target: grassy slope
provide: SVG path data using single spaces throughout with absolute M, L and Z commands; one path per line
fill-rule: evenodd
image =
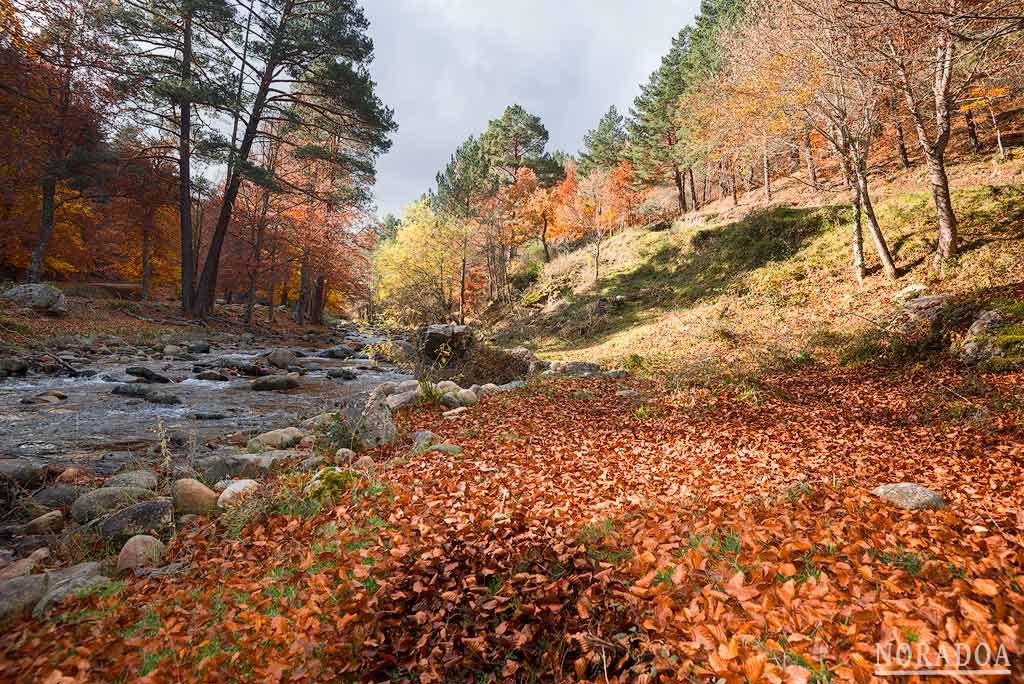
M 924 283 L 935 291 L 985 299 L 996 297 L 998 289 L 1024 281 L 1024 155 L 1017 151 L 1016 158 L 997 166 L 981 161 L 953 166 L 954 202 L 961 225 L 963 255 L 941 276 L 929 264 L 936 232 L 933 203 L 918 169 L 881 179 L 876 184 L 876 210 L 901 272 L 895 282 L 881 275 L 871 242 L 865 244 L 870 275 L 860 287 L 851 279 L 849 237 L 851 211 L 840 194 L 812 193 L 796 178 L 780 182 L 775 206 L 764 211 L 758 192 L 741 198 L 738 208 L 729 200 L 715 202 L 663 232 L 628 230 L 613 237 L 604 245 L 600 281 L 593 282 L 593 251 L 588 247 L 563 255 L 547 266 L 538 284 L 524 296 L 524 301 L 540 300 L 500 330 L 508 342 L 525 342 L 551 358 L 590 358 L 614 364 L 638 353 L 649 364 L 666 369 L 703 368 L 712 362 L 727 368 L 749 368 L 796 357 L 837 358 L 888 323 L 894 312 L 892 296 L 910 283 Z M 618 297 L 625 301 L 598 311 L 598 300 Z

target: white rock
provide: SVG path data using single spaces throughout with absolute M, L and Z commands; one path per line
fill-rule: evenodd
M 258 481 L 245 479 L 246 480 L 236 480 L 223 490 L 218 499 L 218 507 L 225 508 L 238 504 L 245 498 L 252 495 L 257 489 L 259 485 Z
M 905 509 L 911 510 L 930 509 L 940 509 L 946 507 L 946 502 L 938 493 L 924 486 L 909 482 L 898 483 L 881 485 L 873 490 L 872 494 Z

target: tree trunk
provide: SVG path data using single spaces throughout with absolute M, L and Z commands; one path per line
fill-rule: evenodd
M 898 113 L 894 117 L 894 127 L 896 139 L 897 149 L 902 168 L 906 169 L 910 168 L 910 162 L 902 125 Z
M 326 282 L 324 276 L 319 276 L 316 281 L 313 299 L 311 303 L 312 307 L 311 314 L 311 322 L 317 325 L 321 325 L 323 321 L 323 312 L 325 307 L 326 293 Z
M 996 139 L 999 155 L 1000 162 L 1005 160 L 1005 151 L 1001 135 L 1001 131 L 994 109 L 990 104 L 989 109 L 991 119 L 996 136 Z
M 853 266 L 855 278 L 858 283 L 863 283 L 865 275 L 865 266 L 863 246 L 862 209 L 859 186 L 852 186 L 852 202 L 853 214 L 852 237 Z
M 55 200 L 56 180 L 48 176 L 41 182 L 42 207 L 40 229 L 38 241 L 31 258 L 27 276 L 30 283 L 40 282 L 45 256 L 54 229 L 55 217 Z
M 675 186 L 677 191 L 678 205 L 680 214 L 683 214 L 687 212 L 687 204 L 680 170 L 678 164 L 673 164 L 673 174 Z
M 690 193 L 692 200 L 694 210 L 698 209 L 697 194 L 695 190 L 695 184 L 693 171 L 692 167 L 688 167 L 688 171 L 689 185 Z
M 734 168 L 731 172 L 731 190 L 733 206 L 738 206 L 737 187 L 737 177 Z
M 146 301 L 150 300 L 151 290 L 151 255 L 152 249 L 155 208 L 149 207 L 145 213 L 143 221 L 143 229 L 141 255 L 142 266 L 141 279 L 141 300 Z
M 465 299 L 466 291 L 467 269 L 467 262 L 466 247 L 464 243 L 461 262 L 460 281 L 459 317 L 458 321 L 460 325 L 465 325 Z
M 545 216 L 543 219 L 542 229 L 540 233 L 540 240 L 542 244 L 545 262 L 548 263 L 551 261 L 550 249 L 546 238 L 548 227 L 548 221 Z
M 772 197 L 770 174 L 770 168 L 767 148 L 764 147 L 762 157 L 762 168 L 764 195 L 764 201 L 766 207 L 770 205 Z
M 958 254 L 958 223 L 954 212 L 943 157 L 939 154 L 929 154 L 927 159 L 932 187 L 933 196 L 938 218 L 938 248 L 936 256 L 936 265 L 941 266 L 943 262 L 954 257 Z
M 809 182 L 813 190 L 818 191 L 819 187 L 817 177 L 815 161 L 813 155 L 813 149 L 811 143 L 810 132 L 805 132 L 803 148 L 807 170 Z
M 272 325 L 275 321 L 275 295 L 276 283 L 272 276 L 271 278 L 267 292 L 268 302 L 268 322 Z
M 963 112 L 965 121 L 965 125 L 969 141 L 971 148 L 974 153 L 979 153 L 981 150 L 973 114 L 970 110 L 968 110 Z
M 181 78 L 183 95 L 179 105 L 180 109 L 179 132 L 179 219 L 180 229 L 181 293 L 182 307 L 184 311 L 192 311 L 195 289 L 194 252 L 198 251 L 193 245 L 192 212 L 190 167 L 191 105 L 186 85 L 191 83 L 192 37 L 192 13 L 189 5 L 185 5 L 184 17 Z
M 856 182 L 864 214 L 883 270 L 887 276 L 893 279 L 898 277 L 891 253 L 877 220 L 869 194 L 867 179 L 864 168 L 857 168 L 856 173 Z

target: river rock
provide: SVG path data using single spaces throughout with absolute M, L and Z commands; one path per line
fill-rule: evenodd
M 126 541 L 118 556 L 117 565 L 118 572 L 145 567 L 153 567 L 159 565 L 166 549 L 165 545 L 158 539 L 148 535 L 140 534 L 132 537 Z
M 455 382 L 448 380 L 444 380 L 436 384 L 437 391 L 443 394 L 450 393 L 456 393 L 461 390 L 461 387 Z
M 420 389 L 420 384 L 418 380 L 404 380 L 406 381 L 399 382 L 394 391 L 388 394 L 398 394 Z
M 42 477 L 42 468 L 24 459 L 12 458 L 14 459 L 0 459 L 0 481 L 6 480 L 22 487 L 29 487 L 39 482 Z
M 165 376 L 148 368 L 140 366 L 127 367 L 125 371 L 128 375 L 138 378 L 143 382 L 148 383 L 168 384 L 172 381 Z
M 18 560 L 5 567 L 0 570 L 0 581 L 4 581 L 32 574 L 42 563 L 50 557 L 50 553 L 49 549 L 44 547 L 35 550 L 26 557 Z
M 165 532 L 172 527 L 173 513 L 173 505 L 170 499 L 157 499 L 131 505 L 107 516 L 100 521 L 99 530 L 100 536 L 106 539 L 123 539 L 140 534 Z
M 326 358 L 346 360 L 350 358 L 354 355 L 354 351 L 348 347 L 344 346 L 340 346 L 326 350 L 323 354 Z
M 296 468 L 297 471 L 302 472 L 315 472 L 324 464 L 324 460 L 323 456 L 317 455 L 312 455 L 301 462 Z
M 111 391 L 112 394 L 145 399 L 151 390 L 150 388 L 143 384 L 133 383 L 129 384 L 117 384 Z
M 109 579 L 102 575 L 99 563 L 93 562 L 84 562 L 68 568 L 46 574 L 46 587 L 43 595 L 35 605 L 32 611 L 33 616 L 40 617 L 53 606 L 68 596 L 109 584 Z
M 355 380 L 358 376 L 353 370 L 345 368 L 333 368 L 326 371 L 326 377 L 333 379 L 339 379 L 345 381 Z
M 34 310 L 51 314 L 60 315 L 67 313 L 66 301 L 63 291 L 51 285 L 39 283 L 16 285 L 5 291 L 0 298 L 10 301 L 20 306 L 30 308 Z
M 155 495 L 152 491 L 136 487 L 106 487 L 90 491 L 78 497 L 71 506 L 72 519 L 79 524 L 87 523 L 104 515 L 139 502 L 151 500 Z
M 141 469 L 117 474 L 109 478 L 104 484 L 105 487 L 122 486 L 128 486 L 137 487 L 150 490 L 155 490 L 159 484 L 159 477 L 157 473 L 151 470 L 145 469 Z
M 369 449 L 393 442 L 397 437 L 397 430 L 387 403 L 387 398 L 373 390 L 365 400 L 357 400 L 349 402 L 342 411 L 345 421 L 352 433 L 355 446 L 360 449 Z
M 299 452 L 288 450 L 268 451 L 257 454 L 227 454 L 211 456 L 200 460 L 197 465 L 205 481 L 214 482 L 225 479 L 240 478 L 261 478 L 265 476 L 287 459 L 297 456 Z
M 479 400 L 475 392 L 469 389 L 461 389 L 456 393 L 456 397 L 462 406 L 472 406 L 477 404 Z
M 23 360 L 15 358 L 4 358 L 0 360 L 0 378 L 10 376 L 24 376 L 28 370 L 28 364 Z
M 305 437 L 306 433 L 295 427 L 288 427 L 266 432 L 259 435 L 248 442 L 249 449 L 264 448 L 268 448 L 277 450 L 282 449 L 287 449 L 298 444 Z
M 214 491 L 201 482 L 191 478 L 185 478 L 174 481 L 171 490 L 175 510 L 179 514 L 207 514 L 216 510 L 218 497 L 218 493 Z
M 462 405 L 457 396 L 453 393 L 450 392 L 443 395 L 440 400 L 441 405 L 446 408 L 451 409 L 460 407 Z
M 515 380 L 504 384 L 496 386 L 494 390 L 496 392 L 504 392 L 517 390 L 525 388 L 528 384 L 522 380 Z
M 252 390 L 259 391 L 277 391 L 293 389 L 299 387 L 299 382 L 297 378 L 290 375 L 271 375 L 258 378 L 251 385 Z
M 466 357 L 472 344 L 472 336 L 470 328 L 464 325 L 440 324 L 434 324 L 421 329 L 418 334 L 418 353 L 421 360 L 429 365 L 439 363 L 449 364 L 453 362 L 458 362 Z
M 68 484 L 57 482 L 35 492 L 25 503 L 28 510 L 34 513 L 51 511 L 57 509 L 69 508 L 75 500 L 90 490 L 85 486 Z
M 143 397 L 147 402 L 164 405 L 172 405 L 181 404 L 182 400 L 177 396 L 168 392 L 150 390 Z
M 259 485 L 257 481 L 249 479 L 235 480 L 226 488 L 221 493 L 218 499 L 218 507 L 225 508 L 236 505 L 242 501 L 245 497 L 250 496 L 257 490 Z
M 218 371 L 210 369 L 202 371 L 196 374 L 195 378 L 199 380 L 221 382 L 225 382 L 229 380 L 227 376 Z
M 183 348 L 177 345 L 168 344 L 163 347 L 162 351 L 163 355 L 168 356 L 173 356 L 181 354 L 184 351 Z
M 872 491 L 873 495 L 890 502 L 902 508 L 910 510 L 931 509 L 940 509 L 946 507 L 946 502 L 939 494 L 924 486 L 909 482 L 880 485 Z
M 421 400 L 421 390 L 417 387 L 408 391 L 392 394 L 386 397 L 385 401 L 388 408 L 393 411 L 397 411 L 401 409 L 415 405 Z
M 209 342 L 203 341 L 196 341 L 188 344 L 187 348 L 190 353 L 197 354 L 205 354 L 210 352 L 210 346 Z
M 272 349 L 265 357 L 267 361 L 270 365 L 280 369 L 287 369 L 290 367 L 295 366 L 298 360 L 298 356 L 292 351 L 284 349 Z
M 0 625 L 11 619 L 27 614 L 40 600 L 46 592 L 47 578 L 45 574 L 38 574 L 18 577 L 6 581 L 0 582 Z
M 54 510 L 37 517 L 25 524 L 24 528 L 25 534 L 37 535 L 50 534 L 59 532 L 63 529 L 65 522 L 65 518 L 62 510 Z

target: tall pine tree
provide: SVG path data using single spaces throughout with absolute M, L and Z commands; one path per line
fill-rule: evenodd
M 596 128 L 589 131 L 585 134 L 583 140 L 585 149 L 580 153 L 579 170 L 583 176 L 588 175 L 592 170 L 599 169 L 609 170 L 617 166 L 625 157 L 625 152 L 627 136 L 623 118 L 619 113 L 616 107 L 612 105 L 599 122 Z

